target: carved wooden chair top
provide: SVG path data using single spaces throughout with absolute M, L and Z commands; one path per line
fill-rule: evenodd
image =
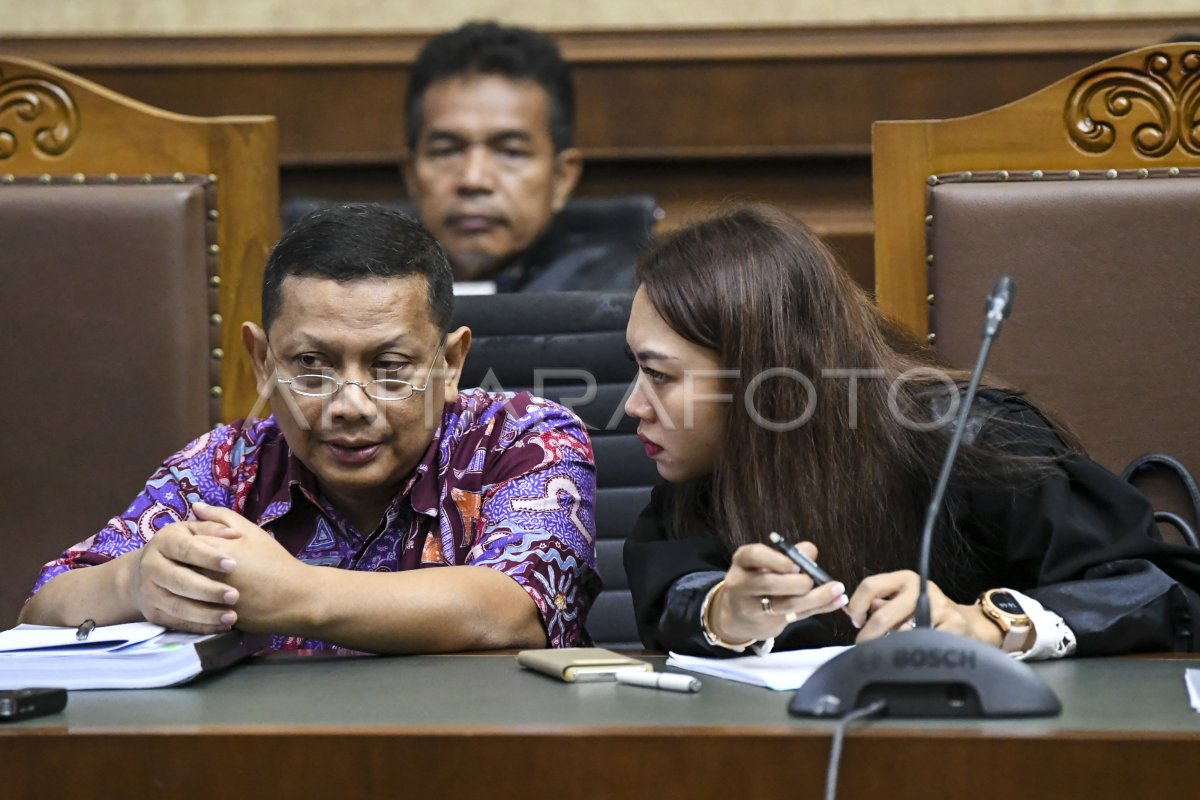
M 1195 369 L 1200 289 L 1194 264 L 1200 248 L 1200 52 L 1200 43 L 1173 43 L 1139 49 L 1096 64 L 1023 99 L 977 115 L 947 120 L 877 122 L 872 130 L 877 302 L 880 308 L 932 344 L 952 365 L 970 368 L 980 343 L 984 297 L 999 274 L 1011 274 L 1018 285 L 1014 311 L 988 365 L 993 376 L 1019 387 L 1074 426 L 1095 459 L 1116 472 L 1141 452 L 1172 451 L 1193 471 L 1200 467 L 1200 370 Z

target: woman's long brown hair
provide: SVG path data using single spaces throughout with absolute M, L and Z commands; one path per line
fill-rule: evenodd
M 808 540 L 818 545 L 822 566 L 852 587 L 868 574 L 915 567 L 922 519 L 948 439 L 945 428 L 921 432 L 901 424 L 892 407 L 913 422 L 930 420 L 931 395 L 944 385 L 926 371 L 943 368 L 934 355 L 885 319 L 817 237 L 786 213 L 769 206 L 749 204 L 684 229 L 667 238 L 638 265 L 638 278 L 650 302 L 671 328 L 687 340 L 717 352 L 723 365 L 738 372 L 727 388 L 733 397 L 722 451 L 712 475 L 674 487 L 668 505 L 668 530 L 673 537 L 714 531 L 730 548 L 764 540 L 773 529 L 793 541 Z M 939 560 L 962 557 L 964 544 L 942 541 Z M 806 422 L 783 431 L 761 422 L 788 423 L 812 412 Z M 776 377 L 759 381 L 747 405 L 747 388 L 769 369 Z M 927 378 L 899 380 L 903 374 L 923 367 Z M 780 368 L 796 371 L 812 384 L 814 396 L 793 373 L 781 374 Z M 972 461 L 971 448 L 964 448 L 959 460 Z M 846 371 L 860 371 L 854 384 Z

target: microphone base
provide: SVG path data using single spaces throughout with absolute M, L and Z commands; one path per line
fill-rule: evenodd
M 929 629 L 920 629 L 895 633 L 850 649 L 822 665 L 794 695 L 788 711 L 796 716 L 838 717 L 882 698 L 888 705 L 881 716 L 897 718 L 967 718 L 1056 716 L 1063 709 L 1057 696 L 1031 668 L 997 648 L 971 638 Z

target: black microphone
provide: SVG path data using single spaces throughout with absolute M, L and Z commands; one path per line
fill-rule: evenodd
M 1028 665 L 1016 660 L 1000 649 L 978 640 L 932 629 L 927 585 L 932 534 L 992 343 L 1010 311 L 1016 287 L 1009 276 L 1000 277 L 987 299 L 983 342 L 923 524 L 919 567 L 920 587 L 915 616 L 916 629 L 889 635 L 851 648 L 820 667 L 794 695 L 788 710 L 798 716 L 838 717 L 879 700 L 886 701 L 885 717 L 996 717 L 1053 716 L 1061 712 L 1061 702 Z

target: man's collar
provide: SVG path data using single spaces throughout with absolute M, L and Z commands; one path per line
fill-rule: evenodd
M 444 406 L 442 418 L 422 458 L 389 505 L 387 514 L 406 498 L 415 513 L 437 517 L 440 500 L 440 492 L 437 480 L 427 476 L 431 473 L 436 476 L 438 472 L 438 462 L 446 416 L 446 410 Z M 286 444 L 286 438 L 281 436 L 287 452 L 283 478 L 277 486 L 273 495 L 264 507 L 267 511 L 259 521 L 260 525 L 280 518 L 292 510 L 294 497 L 293 487 L 314 505 L 323 510 L 332 504 L 321 493 L 316 477 Z

